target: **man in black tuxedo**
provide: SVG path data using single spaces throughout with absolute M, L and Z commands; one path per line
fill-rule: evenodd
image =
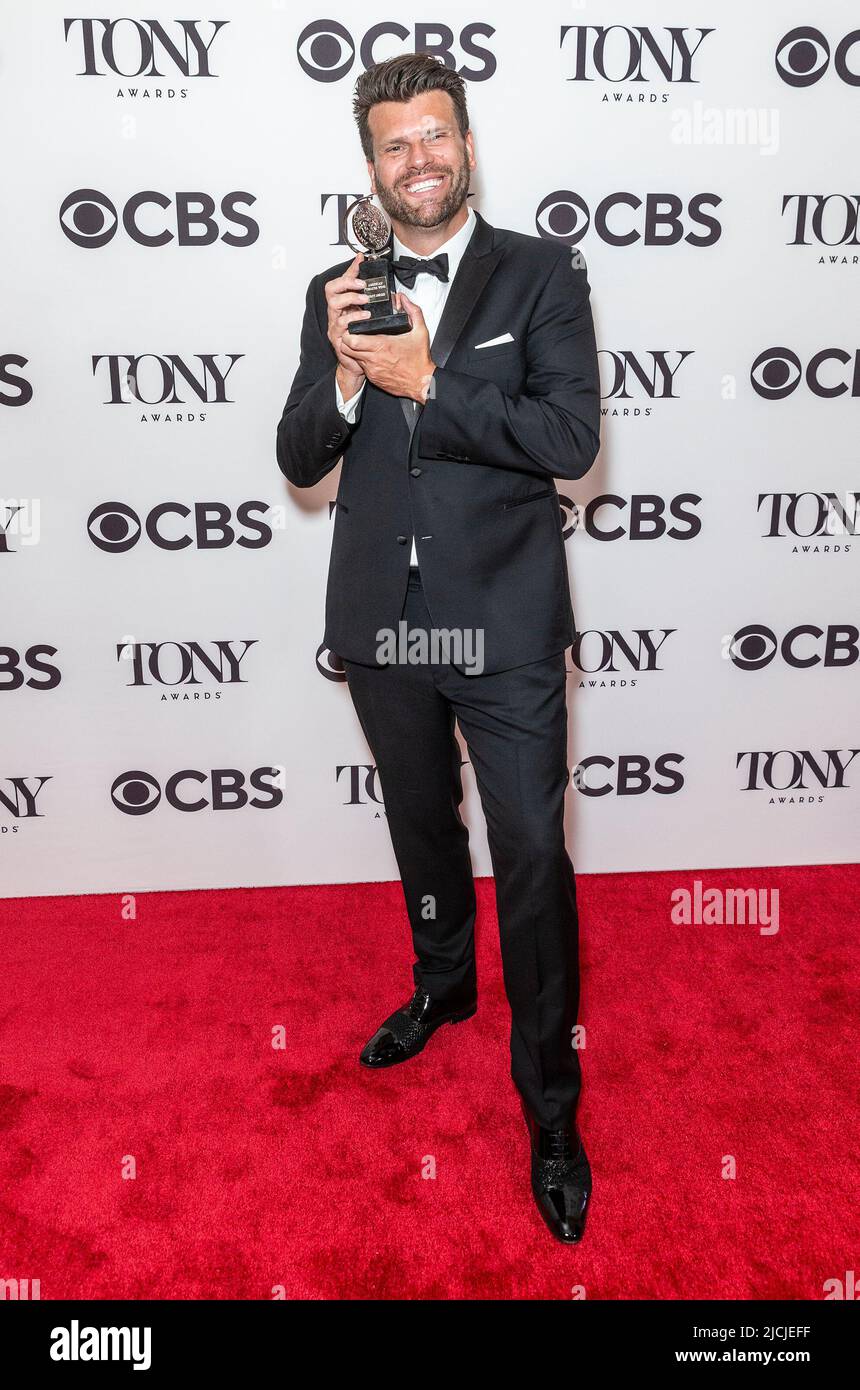
M 343 458 L 327 590 L 325 644 L 341 657 L 358 716 L 375 759 L 412 930 L 414 994 L 375 1032 L 359 1058 L 367 1068 L 389 1067 L 415 1057 L 439 1026 L 468 1019 L 477 1007 L 474 943 L 475 900 L 454 721 L 459 723 L 478 782 L 494 871 L 505 986 L 512 1013 L 511 1068 L 530 1134 L 532 1187 L 540 1211 L 555 1236 L 568 1243 L 581 1239 L 592 1178 L 575 1119 L 581 1072 L 573 1035 L 579 1003 L 576 883 L 564 836 L 564 798 L 568 782 L 565 650 L 575 639 L 556 480 L 582 477 L 599 449 L 599 382 L 587 276 L 566 245 L 492 227 L 466 203 L 474 156 L 462 78 L 431 56 L 409 54 L 376 65 L 357 80 L 354 108 L 373 190 L 391 219 L 398 308 L 407 311 L 412 329 L 399 335 L 350 334 L 349 324 L 369 317 L 356 257 L 314 277 L 308 288 L 299 364 L 277 431 L 277 464 L 296 487 L 313 486 Z M 392 656 L 392 632 L 429 639 Z

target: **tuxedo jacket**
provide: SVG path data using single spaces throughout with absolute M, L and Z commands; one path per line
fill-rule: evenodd
M 568 245 L 493 227 L 476 212 L 476 224 L 451 285 L 430 351 L 436 366 L 427 403 L 420 406 L 365 383 L 355 423 L 349 425 L 336 407 L 336 359 L 328 337 L 324 283 L 347 270 L 347 260 L 313 277 L 307 290 L 299 365 L 277 429 L 276 455 L 280 469 L 295 486 L 312 487 L 343 459 L 336 504 L 326 600 L 324 645 L 342 658 L 375 666 L 382 630 L 397 631 L 406 589 L 413 534 L 427 606 L 435 629 L 483 629 L 483 672 L 493 673 L 550 657 L 574 642 L 574 627 L 560 511 L 554 479 L 578 479 L 591 467 L 599 448 L 600 404 L 597 358 L 586 270 L 574 267 Z

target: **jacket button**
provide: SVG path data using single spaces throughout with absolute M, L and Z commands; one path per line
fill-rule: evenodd
M 398 535 L 396 539 L 398 543 L 403 544 L 407 544 L 408 537 L 402 535 Z
M 420 467 L 414 467 L 410 469 L 411 476 L 416 477 L 420 477 L 423 471 Z

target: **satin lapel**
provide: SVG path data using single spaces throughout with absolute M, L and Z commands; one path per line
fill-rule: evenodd
M 438 368 L 444 367 L 462 331 L 502 254 L 501 248 L 479 257 L 470 254 L 470 246 L 464 254 L 447 297 L 439 324 L 431 344 L 431 355 Z
M 501 248 L 491 249 L 492 229 L 476 211 L 476 226 L 469 243 L 462 257 L 447 297 L 439 323 L 431 344 L 431 355 L 437 367 L 444 367 L 462 331 L 502 254 Z M 409 398 L 401 397 L 401 403 L 411 435 L 423 407 L 419 407 Z
M 399 398 L 401 406 L 407 425 L 410 434 L 410 438 L 415 426 L 418 414 L 417 403 L 410 398 L 405 396 Z
M 417 413 L 415 407 L 416 403 L 407 397 L 399 397 L 399 401 L 409 433 L 410 437 L 414 429 Z M 389 258 L 393 258 L 394 254 L 393 237 L 393 233 L 390 232 L 386 248 Z

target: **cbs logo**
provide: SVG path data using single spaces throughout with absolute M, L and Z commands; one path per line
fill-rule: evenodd
M 111 800 L 117 809 L 127 815 L 140 816 L 153 812 L 163 798 L 173 809 L 188 813 L 206 810 L 235 810 L 250 806 L 259 809 L 272 809 L 283 802 L 284 768 L 261 767 L 252 771 L 247 778 L 242 771 L 230 768 L 207 771 L 184 769 L 170 776 L 162 786 L 154 776 L 142 770 L 130 770 L 118 775 L 111 787 Z M 245 782 L 257 794 L 249 795 Z
M 475 41 L 479 38 L 489 39 L 495 32 L 492 26 L 482 23 L 470 23 L 460 31 L 458 41 L 451 27 L 441 23 L 416 23 L 414 33 L 396 21 L 381 21 L 366 31 L 357 43 L 344 25 L 326 18 L 312 22 L 303 29 L 297 41 L 297 59 L 303 71 L 315 81 L 326 83 L 337 82 L 351 72 L 357 55 L 362 68 L 366 70 L 389 54 L 375 51 L 380 40 L 395 39 L 394 52 L 401 51 L 404 44 L 414 44 L 414 51 L 430 54 L 443 60 L 448 67 L 455 68 L 461 77 L 470 81 L 488 80 L 496 70 L 496 56 Z M 454 54 L 455 42 L 461 55 L 476 62 L 474 67 L 463 62 L 458 67 Z
M 216 502 L 198 502 L 191 507 L 175 502 L 160 503 L 141 519 L 132 508 L 121 502 L 107 502 L 94 508 L 87 521 L 88 534 L 94 545 L 108 553 L 122 553 L 133 549 L 144 532 L 153 544 L 164 550 L 182 550 L 194 545 L 201 550 L 226 548 L 234 543 L 242 547 L 256 549 L 269 544 L 273 536 L 273 528 L 255 513 L 266 514 L 270 505 L 260 501 L 246 501 L 237 506 L 234 525 L 232 510 L 228 505 Z M 251 534 L 239 534 L 239 526 Z
M 191 247 L 212 245 L 219 240 L 232 247 L 248 246 L 257 241 L 259 234 L 258 223 L 237 210 L 243 205 L 250 207 L 257 198 L 248 192 L 231 192 L 220 200 L 220 218 L 240 230 L 223 230 L 216 218 L 216 202 L 209 194 L 200 192 L 177 192 L 172 198 L 152 190 L 143 191 L 130 197 L 122 208 L 121 219 L 112 201 L 99 190 L 80 188 L 67 195 L 60 208 L 59 220 L 64 235 L 77 246 L 96 250 L 107 245 L 114 237 L 121 221 L 126 234 L 142 247 L 161 247 L 175 240 L 178 246 Z M 174 208 L 170 218 L 161 219 L 172 224 L 157 231 L 145 229 L 141 222 L 151 225 L 158 218 L 153 216 L 152 206 L 165 211 Z
M 642 197 L 630 192 L 616 192 L 603 197 L 592 213 L 584 199 L 574 191 L 561 189 L 544 196 L 536 211 L 535 223 L 538 236 L 572 246 L 578 245 L 593 224 L 594 231 L 602 242 L 619 248 L 641 242 L 645 246 L 675 245 L 682 241 L 694 247 L 709 247 L 719 240 L 722 230 L 720 222 L 704 210 L 718 207 L 723 200 L 714 193 L 701 193 L 691 196 L 686 204 L 678 195 L 649 193 Z

